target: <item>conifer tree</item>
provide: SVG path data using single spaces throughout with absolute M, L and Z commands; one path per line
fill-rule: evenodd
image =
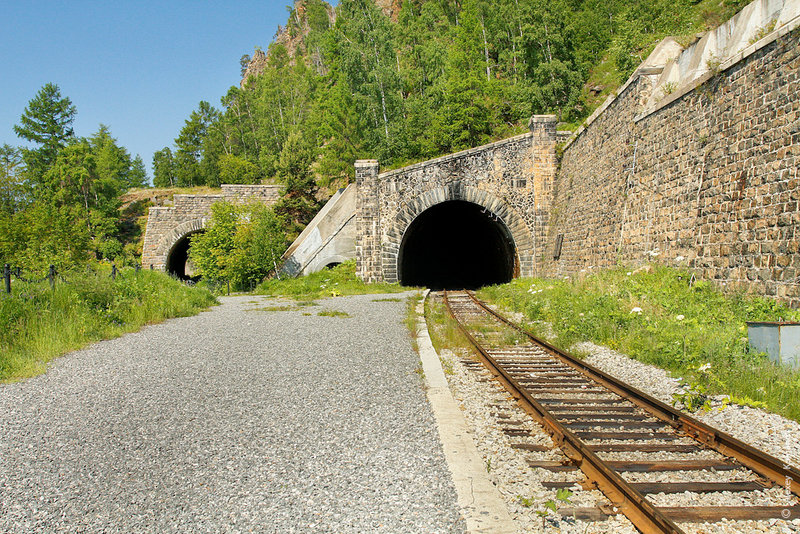
M 48 83 L 42 87 L 34 98 L 29 102 L 20 119 L 20 124 L 13 127 L 16 135 L 39 146 L 33 149 L 26 148 L 22 149 L 24 159 L 28 170 L 35 179 L 39 179 L 50 166 L 54 163 L 59 152 L 74 135 L 72 125 L 77 110 L 68 97 L 62 97 L 58 84 Z

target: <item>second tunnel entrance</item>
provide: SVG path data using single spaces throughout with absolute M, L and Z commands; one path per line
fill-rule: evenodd
M 424 286 L 435 290 L 448 289 L 475 289 L 481 286 L 509 282 L 515 274 L 517 261 L 514 242 L 506 225 L 481 206 L 463 201 L 448 201 L 434 206 L 420 214 L 409 226 L 401 243 L 398 260 L 398 277 L 402 285 Z

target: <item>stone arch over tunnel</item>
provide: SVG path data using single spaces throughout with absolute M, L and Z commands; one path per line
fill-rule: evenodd
M 188 252 L 191 236 L 204 231 L 206 226 L 206 218 L 201 218 L 184 222 L 177 226 L 166 235 L 162 239 L 156 251 L 156 255 L 164 258 L 164 270 L 169 273 L 183 280 L 198 279 L 190 272 L 187 273 L 187 266 Z
M 472 217 L 479 215 L 487 224 L 495 225 L 493 231 L 501 242 L 494 245 L 498 254 L 502 254 L 512 265 L 511 278 L 522 275 L 531 276 L 534 259 L 534 243 L 532 234 L 525 221 L 509 203 L 484 190 L 465 185 L 457 180 L 446 185 L 432 188 L 408 201 L 393 219 L 384 223 L 387 227 L 383 237 L 382 267 L 386 282 L 403 282 L 399 276 L 404 273 L 401 261 L 408 262 L 407 251 L 403 249 L 413 237 L 407 235 L 414 221 L 430 208 L 453 201 L 461 201 L 465 204 L 478 206 L 461 212 Z
M 428 287 L 435 290 L 448 289 L 475 289 L 483 286 L 508 282 L 520 271 L 513 238 L 504 223 L 494 216 L 485 208 L 470 202 L 454 200 L 438 204 L 424 211 L 410 224 L 403 237 L 398 256 L 398 277 L 402 285 Z
M 186 234 L 177 241 L 167 255 L 166 262 L 166 272 L 182 280 L 191 280 L 196 281 L 200 278 L 195 272 L 194 267 L 189 260 L 188 252 L 191 244 L 191 238 L 206 231 L 201 229 Z

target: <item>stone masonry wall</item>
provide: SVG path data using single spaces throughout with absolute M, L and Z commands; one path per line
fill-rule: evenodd
M 142 256 L 142 267 L 165 271 L 168 256 L 173 246 L 186 235 L 204 229 L 211 212 L 211 206 L 218 201 L 225 200 L 240 204 L 251 202 L 259 202 L 270 205 L 280 197 L 281 186 L 271 185 L 222 185 L 221 194 L 209 195 L 176 194 L 173 198 L 173 207 L 153 207 L 149 209 Z
M 530 133 L 414 165 L 380 174 L 378 162 L 373 160 L 356 162 L 357 206 L 357 231 L 356 248 L 358 277 L 366 281 L 398 282 L 398 257 L 404 233 L 416 217 L 431 206 L 450 200 L 462 200 L 483 206 L 506 225 L 515 242 L 519 264 L 519 275 L 530 276 L 536 269 L 537 247 L 547 232 L 550 192 L 556 169 L 556 119 L 552 116 L 539 116 L 532 119 Z
M 796 307 L 800 305 L 800 175 L 800 30 L 794 28 L 721 71 L 710 73 L 699 86 L 654 111 L 642 113 L 642 102 L 648 97 L 652 81 L 646 74 L 636 80 L 565 149 L 554 187 L 548 244 L 541 274 L 554 276 L 622 263 L 634 265 L 653 260 L 686 267 L 722 286 L 743 288 L 783 300 Z M 564 236 L 559 259 L 554 257 L 558 235 Z

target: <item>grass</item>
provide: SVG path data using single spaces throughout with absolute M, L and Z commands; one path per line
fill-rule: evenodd
M 408 297 L 406 301 L 406 312 L 404 318 L 404 323 L 409 332 L 411 339 L 412 347 L 415 352 L 419 353 L 419 347 L 417 339 L 419 332 L 419 326 L 417 310 L 417 306 L 422 298 L 422 293 L 416 293 Z
M 460 352 L 471 351 L 471 346 L 469 342 L 459 329 L 456 322 L 450 317 L 442 298 L 428 298 L 425 312 L 432 344 L 437 353 L 441 354 L 441 350 L 445 348 Z
M 137 273 L 132 269 L 122 269 L 115 282 L 109 276 L 110 269 L 100 266 L 95 271 L 66 275 L 67 283 L 58 280 L 53 291 L 47 283 L 31 284 L 14 281 L 11 295 L 0 294 L 0 381 L 10 381 L 37 375 L 45 372 L 47 363 L 56 357 L 99 340 L 112 338 L 138 330 L 144 325 L 163 321 L 168 318 L 193 315 L 216 303 L 214 297 L 206 291 L 185 285 L 159 272 L 143 270 Z
M 610 347 L 643 362 L 661 367 L 686 380 L 693 390 L 701 393 L 730 395 L 736 403 L 767 407 L 772 411 L 800 421 L 800 371 L 775 365 L 763 354 L 754 353 L 748 346 L 746 321 L 799 320 L 800 313 L 768 299 L 736 294 L 724 294 L 705 281 L 695 281 L 688 272 L 661 266 L 635 272 L 619 268 L 569 280 L 517 279 L 508 284 L 485 288 L 478 293 L 480 297 L 523 314 L 537 335 L 546 337 L 550 328 L 555 335 L 554 344 L 567 348 L 580 341 L 589 341 Z
M 317 313 L 318 316 L 334 317 L 347 318 L 352 317 L 348 313 L 336 310 L 323 310 Z
M 404 287 L 398 284 L 378 283 L 368 284 L 358 279 L 355 273 L 355 260 L 350 260 L 330 269 L 326 269 L 303 277 L 266 280 L 255 289 L 255 293 L 275 297 L 288 297 L 300 300 L 306 300 L 349 295 L 355 295 L 379 293 L 396 293 L 406 291 L 414 288 Z

